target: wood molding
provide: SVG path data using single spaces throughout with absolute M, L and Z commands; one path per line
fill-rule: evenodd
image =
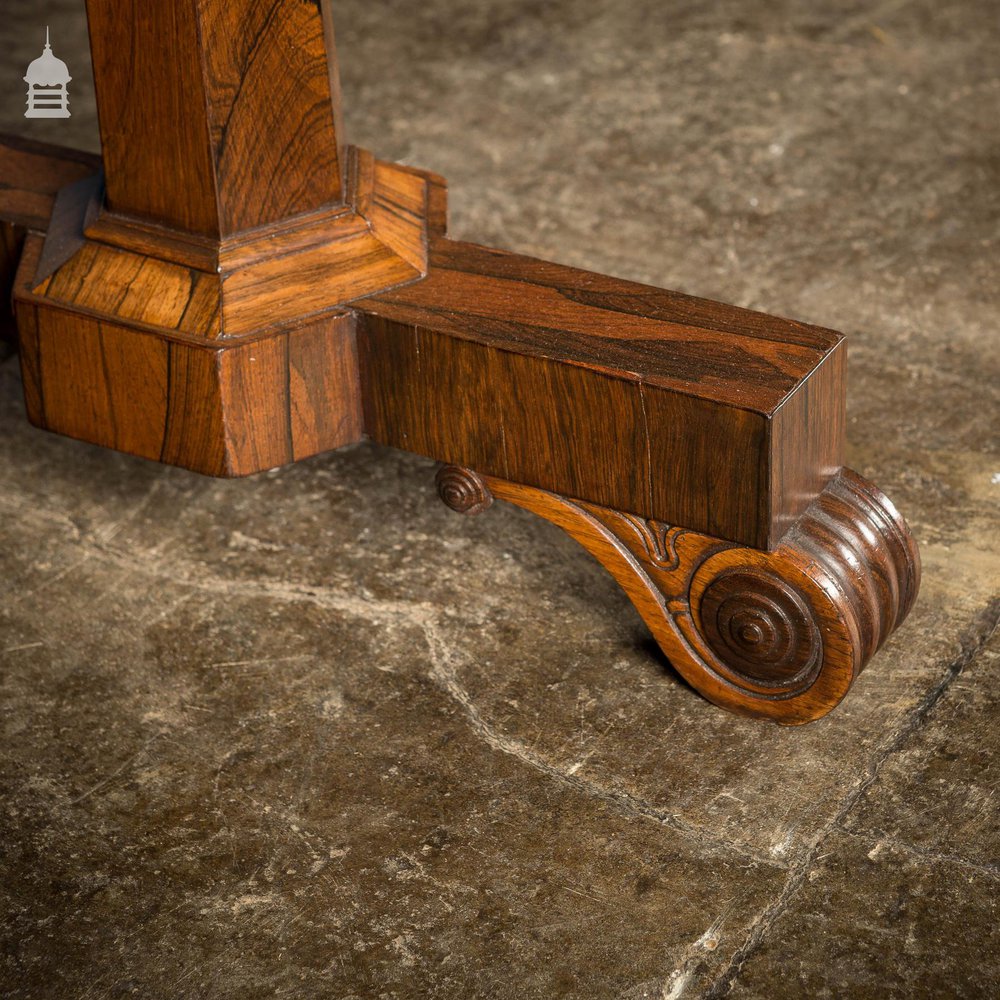
M 223 240 L 207 238 L 109 212 L 96 189 L 96 204 L 76 199 L 57 199 L 45 241 L 65 245 L 58 266 L 42 275 L 27 275 L 18 288 L 19 297 L 55 308 L 84 311 L 118 323 L 139 322 L 166 335 L 182 333 L 213 341 L 255 336 L 301 322 L 304 318 L 335 311 L 355 297 L 405 284 L 426 275 L 428 178 L 419 172 L 376 161 L 368 151 L 351 148 L 347 202 L 333 208 L 297 216 Z
M 212 241 L 110 214 L 100 202 L 101 188 L 85 179 L 60 189 L 45 236 L 9 230 L 10 253 L 21 252 L 12 294 L 19 318 L 28 418 L 38 427 L 214 476 L 245 476 L 354 442 L 363 434 L 354 313 L 344 305 L 361 291 L 377 291 L 419 279 L 426 271 L 429 227 L 441 227 L 446 209 L 444 182 L 437 176 L 377 161 L 367 151 L 350 149 L 347 202 L 333 210 L 298 217 L 236 238 Z M 19 161 L 16 147 L 10 147 L 0 162 Z M 21 216 L 34 204 L 26 197 Z M 437 217 L 429 222 L 432 199 Z

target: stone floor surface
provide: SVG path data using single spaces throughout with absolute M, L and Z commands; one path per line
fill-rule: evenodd
M 1000 417 L 1000 50 L 994 0 L 804 3 L 760 0 L 599 2 L 342 0 L 335 7 L 350 139 L 385 156 L 437 170 L 449 177 L 454 235 L 835 327 L 850 335 L 849 464 L 882 486 L 907 517 L 923 550 L 924 583 L 917 607 L 832 716 L 798 730 L 745 721 L 712 708 L 675 677 L 611 578 L 556 528 L 501 503 L 481 518 L 456 518 L 435 499 L 432 462 L 366 444 L 243 481 L 214 481 L 38 432 L 25 423 L 16 358 L 0 363 L 0 992 L 7 1000 L 337 998 L 823 998 L 1000 996 Z M 94 149 L 98 143 L 81 2 L 3 0 L 3 129 Z M 20 79 L 46 25 L 73 75 L 70 121 L 25 122 Z

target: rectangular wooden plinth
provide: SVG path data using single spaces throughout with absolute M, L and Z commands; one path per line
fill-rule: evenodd
M 426 278 L 346 304 L 345 309 L 232 343 L 197 335 L 179 318 L 153 328 L 143 322 L 147 305 L 161 311 L 174 300 L 159 288 L 134 295 L 137 313 L 129 312 L 128 286 L 114 299 L 116 322 L 81 305 L 45 299 L 32 293 L 41 238 L 29 237 L 21 268 L 21 350 L 29 415 L 38 426 L 213 475 L 241 475 L 356 441 L 364 433 L 384 443 L 502 478 L 763 549 L 772 547 L 843 463 L 845 343 L 831 331 L 442 237 L 444 188 L 429 182 L 431 239 Z M 44 229 L 56 189 L 94 168 L 96 160 L 69 151 L 0 142 L 0 164 L 11 185 L 0 194 L 0 216 L 13 257 L 26 228 Z M 308 295 L 334 294 L 325 281 L 307 280 Z M 142 273 L 157 278 L 157 263 L 152 260 Z
M 364 315 L 358 331 L 366 432 L 378 441 L 500 477 L 761 548 L 772 547 L 843 462 L 845 342 L 831 331 L 525 257 L 440 238 L 431 243 L 430 275 L 422 281 L 353 303 Z

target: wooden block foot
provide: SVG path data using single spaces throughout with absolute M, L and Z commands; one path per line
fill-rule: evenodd
M 494 497 L 512 502 L 557 524 L 599 560 L 624 589 L 676 670 L 709 701 L 735 712 L 794 726 L 822 717 L 841 701 L 866 663 L 909 612 L 919 586 L 920 558 L 905 521 L 877 487 L 845 468 L 826 487 L 772 552 L 752 549 L 689 530 L 472 472 L 455 466 L 443 466 L 436 477 L 439 495 L 450 508 L 467 514 L 487 510 Z

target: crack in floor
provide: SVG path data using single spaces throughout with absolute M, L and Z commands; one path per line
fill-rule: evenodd
M 836 830 L 878 777 L 885 762 L 904 745 L 986 643 L 1000 620 L 1000 601 L 990 602 L 960 639 L 962 649 L 941 678 L 871 758 L 862 778 L 846 793 L 832 818 L 816 835 L 810 847 L 790 863 L 784 865 L 697 826 L 626 791 L 602 786 L 552 763 L 520 741 L 505 735 L 484 719 L 473 698 L 461 684 L 450 660 L 455 651 L 438 634 L 441 610 L 428 602 L 374 600 L 363 595 L 346 594 L 326 586 L 276 580 L 264 582 L 222 578 L 206 572 L 197 564 L 175 559 L 168 574 L 151 568 L 147 553 L 125 552 L 110 545 L 99 535 L 77 540 L 87 555 L 96 555 L 126 570 L 195 589 L 230 596 L 236 591 L 246 596 L 286 601 L 307 601 L 322 607 L 369 620 L 410 624 L 422 630 L 431 653 L 431 675 L 461 707 L 471 727 L 492 749 L 502 752 L 566 787 L 603 802 L 621 814 L 658 823 L 717 852 L 730 854 L 789 873 L 780 893 L 749 925 L 744 941 L 703 996 L 710 999 L 727 995 L 744 967 L 802 887 L 827 838 Z M 688 987 L 702 950 L 692 947 L 662 985 L 666 994 L 679 997 Z M 34 510 L 35 520 L 46 516 Z
M 841 828 L 841 832 L 855 839 L 874 842 L 874 850 L 890 849 L 918 858 L 967 869 L 992 879 L 1000 880 L 1000 865 L 977 861 L 962 855 L 943 852 L 921 847 L 893 837 L 881 834 L 881 831 L 874 831 L 880 835 L 875 836 L 859 831 Z
M 461 706 L 473 730 L 492 748 L 506 754 L 555 781 L 591 798 L 597 799 L 611 806 L 622 815 L 654 821 L 716 851 L 732 854 L 751 862 L 782 870 L 788 868 L 773 859 L 749 850 L 739 843 L 713 835 L 710 831 L 689 823 L 676 814 L 662 809 L 622 789 L 609 788 L 584 778 L 567 768 L 561 768 L 534 751 L 521 741 L 504 735 L 484 719 L 472 697 L 459 681 L 449 662 L 455 651 L 437 635 L 434 626 L 428 623 L 425 628 L 433 664 L 432 674 L 449 695 Z
M 990 601 L 960 638 L 961 651 L 949 664 L 941 678 L 870 760 L 863 776 L 845 796 L 830 822 L 818 833 L 809 849 L 791 866 L 789 875 L 780 893 L 749 926 L 744 942 L 735 952 L 727 965 L 702 995 L 705 1000 L 716 1000 L 727 995 L 735 984 L 744 965 L 761 946 L 767 935 L 788 908 L 791 901 L 803 885 L 827 838 L 836 831 L 843 830 L 843 822 L 866 792 L 876 781 L 885 763 L 905 745 L 913 734 L 920 729 L 934 708 L 951 686 L 986 645 L 1000 624 L 1000 598 Z
M 609 788 L 570 771 L 573 765 L 562 768 L 535 752 L 521 741 L 505 736 L 483 718 L 478 708 L 451 668 L 445 665 L 454 651 L 439 635 L 438 628 L 441 609 L 429 602 L 376 600 L 360 595 L 342 593 L 327 586 L 277 580 L 264 582 L 226 579 L 204 572 L 198 565 L 174 556 L 169 574 L 136 559 L 135 552 L 123 552 L 94 538 L 79 541 L 85 557 L 69 570 L 96 556 L 125 571 L 215 594 L 231 597 L 235 589 L 247 597 L 258 597 L 286 602 L 307 601 L 323 608 L 381 623 L 404 623 L 416 627 L 424 634 L 431 656 L 431 674 L 449 696 L 461 706 L 472 728 L 491 748 L 513 757 L 540 773 L 587 796 L 601 801 L 627 817 L 644 819 L 672 829 L 702 846 L 784 872 L 790 865 L 750 849 L 736 841 L 714 835 L 710 830 L 687 822 L 677 814 L 661 808 L 623 789 Z

